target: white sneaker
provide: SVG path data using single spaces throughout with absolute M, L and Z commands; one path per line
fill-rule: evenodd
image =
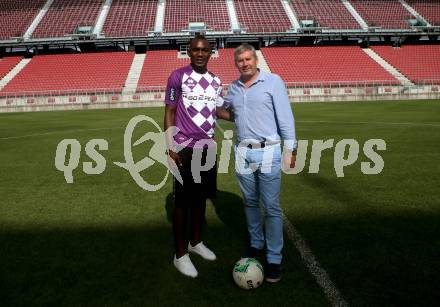
M 198 273 L 196 269 L 192 263 L 189 257 L 188 253 L 183 256 L 177 259 L 175 254 L 173 262 L 178 271 L 187 276 L 194 278 L 198 276 Z
M 199 255 L 203 258 L 207 260 L 213 261 L 216 260 L 216 255 L 201 242 L 199 243 L 194 247 L 190 244 L 192 243 L 188 243 L 188 251 Z

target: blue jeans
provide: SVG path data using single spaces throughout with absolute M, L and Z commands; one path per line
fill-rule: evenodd
M 252 150 L 246 147 L 235 146 L 236 173 L 245 204 L 245 213 L 247 221 L 247 226 L 250 237 L 250 243 L 252 247 L 259 249 L 263 249 L 266 242 L 267 253 L 266 255 L 268 263 L 280 264 L 282 259 L 281 253 L 283 246 L 283 234 L 282 213 L 279 202 L 279 198 L 281 181 L 281 146 L 278 144 Z M 263 210 L 260 207 L 260 198 L 262 202 Z M 262 215 L 262 210 L 264 213 L 264 219 Z M 263 222 L 265 230 L 263 230 Z

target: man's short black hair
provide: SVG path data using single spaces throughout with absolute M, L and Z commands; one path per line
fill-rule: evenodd
M 208 41 L 206 37 L 205 36 L 201 34 L 198 34 L 190 40 L 189 44 L 190 48 L 193 43 L 194 42 L 199 40 L 203 40 Z M 209 42 L 208 43 L 209 45 Z

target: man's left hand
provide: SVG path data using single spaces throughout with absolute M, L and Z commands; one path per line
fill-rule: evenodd
M 296 160 L 296 151 L 285 151 L 283 154 L 283 170 L 287 171 L 288 173 L 289 171 L 291 172 L 295 166 Z

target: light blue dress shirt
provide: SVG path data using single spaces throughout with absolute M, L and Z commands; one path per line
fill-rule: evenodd
M 225 98 L 225 106 L 233 109 L 237 131 L 237 143 L 248 141 L 251 142 L 279 142 L 283 139 L 285 149 L 295 149 L 297 144 L 294 119 L 287 92 L 284 82 L 278 75 L 270 73 L 260 70 L 257 78 L 252 85 L 247 88 L 240 79 L 233 82 L 229 87 L 228 95 Z

